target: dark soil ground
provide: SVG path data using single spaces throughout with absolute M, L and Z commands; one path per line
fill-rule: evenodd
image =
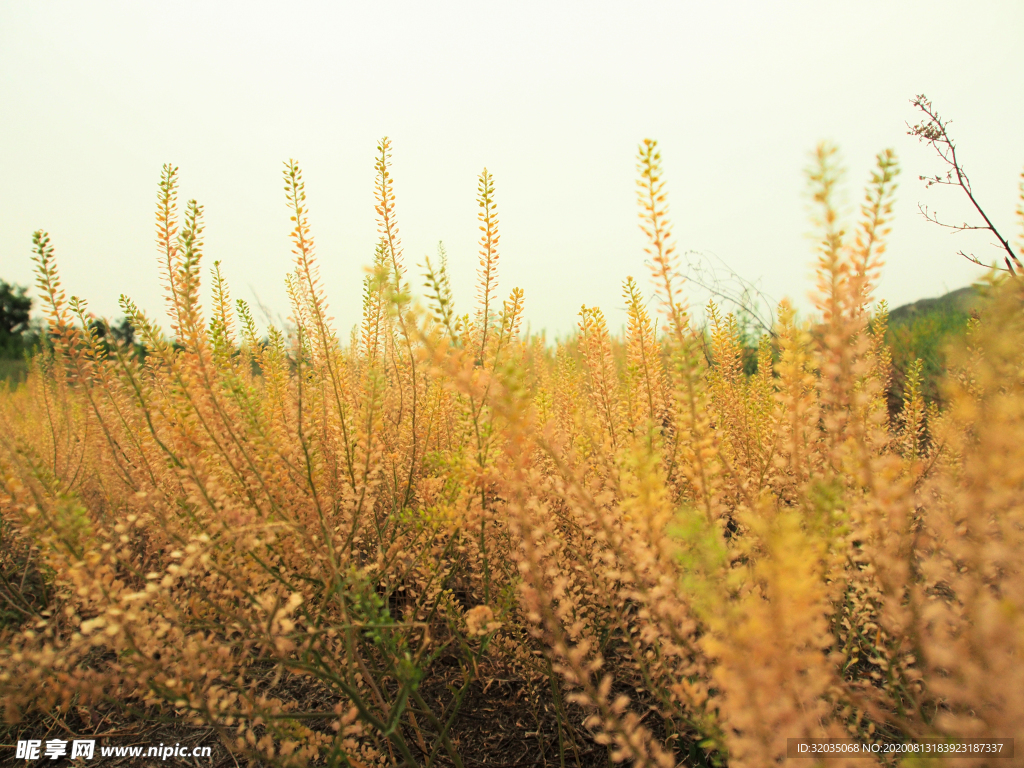
M 582 725 L 585 714 L 577 706 L 568 707 L 566 721 L 560 722 L 550 698 L 550 688 L 544 676 L 534 680 L 495 677 L 472 686 L 448 735 L 465 768 L 529 768 L 536 766 L 583 768 L 609 765 L 607 748 L 596 743 Z M 94 759 L 75 763 L 90 766 L 149 766 L 192 765 L 202 768 L 221 768 L 268 765 L 263 761 L 230 751 L 225 744 L 232 737 L 212 727 L 192 725 L 183 718 L 148 718 L 114 707 L 90 710 L 80 707 L 60 715 L 36 715 L 14 726 L 0 724 L 0 766 L 26 765 L 25 761 L 16 759 L 17 740 L 75 739 L 96 739 Z M 160 745 L 211 746 L 210 758 L 101 757 L 100 746 L 153 746 Z M 434 675 L 419 692 L 434 712 L 441 712 L 451 697 L 449 683 Z M 323 711 L 328 702 L 316 684 L 302 685 L 297 679 L 288 691 L 308 709 Z M 404 735 L 419 765 L 426 766 L 429 758 L 419 747 L 413 729 L 407 726 Z M 456 765 L 442 750 L 431 763 L 440 768 Z M 33 762 L 38 765 L 71 765 L 68 759 L 51 760 L 44 758 Z M 330 733 L 325 719 L 323 731 Z M 325 764 L 323 758 L 311 764 Z

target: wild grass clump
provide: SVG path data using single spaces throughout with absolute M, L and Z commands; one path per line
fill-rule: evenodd
M 895 418 L 885 401 L 892 375 L 885 314 L 869 309 L 891 221 L 897 164 L 891 151 L 880 153 L 857 221 L 848 232 L 832 201 L 841 178 L 834 149 L 820 147 L 809 175 L 819 229 L 817 305 L 821 323 L 812 327 L 783 301 L 773 337 L 761 339 L 755 374 L 748 374 L 737 319 L 709 305 L 710 356 L 683 301 L 659 149 L 645 140 L 638 154 L 640 216 L 662 318 L 658 322 L 632 276 L 622 286 L 629 320 L 624 337 L 613 337 L 599 308 L 582 307 L 576 337 L 553 348 L 520 332 L 524 293 L 498 294 L 499 231 L 494 178 L 485 170 L 479 179 L 480 260 L 476 311 L 456 313 L 444 257 L 424 263 L 427 310 L 415 305 L 397 223 L 388 139 L 378 145 L 376 192 L 379 243 L 364 285 L 362 322 L 348 339 L 338 335 L 320 279 L 301 171 L 290 161 L 284 171 L 294 262 L 287 284 L 294 333 L 258 329 L 244 300 L 234 301 L 214 261 L 211 307 L 200 305 L 203 209 L 193 200 L 178 212 L 178 169 L 165 165 L 158 192 L 157 233 L 170 332 L 125 297 L 120 305 L 136 336 L 131 346 L 99 332 L 84 301 L 64 293 L 48 235 L 34 235 L 35 261 L 54 348 L 35 357 L 27 382 L 0 397 L 0 697 L 8 723 L 94 711 L 136 718 L 178 718 L 215 728 L 233 753 L 266 762 L 430 766 L 512 762 L 773 765 L 784 758 L 788 738 L 853 736 L 863 740 L 1024 736 L 1024 355 L 1024 323 L 1017 280 L 993 281 L 991 305 L 975 320 L 942 385 L 945 409 L 926 406 L 917 365 Z

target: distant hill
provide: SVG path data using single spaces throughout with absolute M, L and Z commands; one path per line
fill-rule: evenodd
M 890 323 L 906 323 L 918 316 L 938 313 L 942 314 L 953 313 L 969 316 L 971 310 L 976 308 L 982 299 L 978 286 L 968 286 L 947 293 L 939 297 L 923 299 L 903 305 L 890 311 L 889 315 Z
M 890 413 L 897 413 L 902 403 L 906 374 L 915 359 L 922 360 L 922 393 L 927 400 L 942 402 L 943 396 L 939 384 L 947 368 L 946 349 L 949 344 L 964 336 L 972 311 L 979 308 L 984 299 L 980 286 L 968 286 L 950 292 L 940 297 L 924 299 L 898 307 L 890 311 L 887 338 L 892 353 L 893 374 L 889 396 Z

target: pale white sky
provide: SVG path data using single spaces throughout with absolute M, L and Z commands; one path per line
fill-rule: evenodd
M 895 147 L 903 164 L 894 234 L 880 293 L 892 306 L 966 285 L 981 272 L 955 254 L 962 247 L 989 259 L 999 256 L 984 234 L 949 235 L 919 218 L 918 201 L 960 221 L 969 212 L 952 189 L 925 190 L 917 176 L 942 170 L 928 150 L 906 135 L 905 121 L 917 120 L 908 99 L 923 91 L 948 118 L 978 195 L 1006 235 L 1019 237 L 1013 214 L 1023 161 L 1024 2 L 929 0 L 834 2 L 437 2 L 431 3 L 3 2 L 0 9 L 0 279 L 31 282 L 30 237 L 37 227 L 52 233 L 66 289 L 87 298 L 94 311 L 114 318 L 122 291 L 150 311 L 162 313 L 153 216 L 161 163 L 180 166 L 182 203 L 193 196 L 206 207 L 207 266 L 219 258 L 236 298 L 259 298 L 284 315 L 288 310 L 282 281 L 291 264 L 281 162 L 293 156 L 302 164 L 326 289 L 343 335 L 359 318 L 361 281 L 376 240 L 372 194 L 376 139 L 392 136 L 399 222 L 410 266 L 446 243 L 460 311 L 472 309 L 477 256 L 476 178 L 485 164 L 495 176 L 501 224 L 501 292 L 524 287 L 530 326 L 561 334 L 573 328 L 581 304 L 602 306 L 614 328 L 623 323 L 621 281 L 632 273 L 650 293 L 635 200 L 635 151 L 644 136 L 660 140 L 679 248 L 713 252 L 778 299 L 786 294 L 805 307 L 813 258 L 803 170 L 817 141 L 832 139 L 844 152 L 851 206 L 858 203 L 876 151 Z

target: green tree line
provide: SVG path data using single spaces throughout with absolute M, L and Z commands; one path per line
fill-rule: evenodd
M 26 359 L 46 344 L 44 327 L 31 319 L 32 300 L 26 287 L 12 284 L 0 279 L 0 381 L 19 381 L 24 378 L 27 370 Z M 97 318 L 89 322 L 93 332 L 105 344 L 116 344 L 132 347 L 138 356 L 145 357 L 145 349 L 136 339 L 135 329 L 126 317 L 113 324 Z

